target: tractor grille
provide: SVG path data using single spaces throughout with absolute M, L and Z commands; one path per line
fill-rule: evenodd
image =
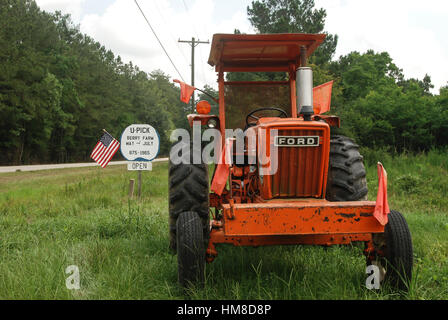
M 323 152 L 324 130 L 295 129 L 291 130 L 282 129 L 278 129 L 278 136 L 319 136 L 321 142 L 319 146 L 315 147 L 278 147 L 278 169 L 275 175 L 271 176 L 271 187 L 272 197 L 321 197 L 322 193 L 322 179 L 324 172 Z

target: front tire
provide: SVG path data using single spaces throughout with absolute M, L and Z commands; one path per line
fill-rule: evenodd
M 412 277 L 413 257 L 413 248 L 411 235 L 406 220 L 400 212 L 392 210 L 388 216 L 388 223 L 386 224 L 384 233 L 376 234 L 373 235 L 373 242 L 375 250 L 375 258 L 367 263 L 377 265 L 380 269 L 380 273 L 383 283 L 388 283 L 393 287 L 402 290 L 408 290 L 410 281 Z
M 187 288 L 197 286 L 203 286 L 205 279 L 205 255 L 206 251 L 204 245 L 202 222 L 197 213 L 192 211 L 180 213 L 176 223 L 178 272 L 178 281 L 182 287 Z
M 190 146 L 189 152 L 181 155 L 183 161 L 178 164 L 174 164 L 171 158 L 169 164 L 169 224 L 170 242 L 169 246 L 172 252 L 176 253 L 176 222 L 179 216 L 182 212 L 193 211 L 197 213 L 201 219 L 203 228 L 204 243 L 207 245 L 209 230 L 209 189 L 208 166 L 202 163 L 198 164 L 193 164 L 193 152 L 201 152 L 200 148 L 194 149 L 193 146 Z M 181 146 L 182 140 L 174 144 L 172 149 Z

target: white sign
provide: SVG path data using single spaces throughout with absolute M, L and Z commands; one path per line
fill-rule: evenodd
M 151 126 L 147 124 L 134 124 L 127 127 L 122 134 L 120 144 L 120 151 L 124 158 L 129 161 L 139 161 L 144 162 L 153 160 L 159 154 L 160 140 L 157 131 Z
M 128 169 L 128 170 L 133 171 L 144 170 L 151 171 L 152 169 L 152 162 L 148 161 L 131 161 L 127 163 Z

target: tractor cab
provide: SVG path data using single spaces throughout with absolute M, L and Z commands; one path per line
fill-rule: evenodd
M 257 118 L 266 117 L 298 118 L 303 103 L 312 104 L 311 97 L 312 92 L 307 92 L 308 96 L 296 94 L 301 90 L 312 89 L 312 80 L 311 69 L 307 69 L 307 59 L 324 40 L 325 34 L 265 34 L 255 35 L 215 34 L 212 41 L 212 45 L 208 62 L 218 74 L 219 96 L 219 110 L 220 128 L 227 128 L 231 129 L 242 128 L 256 124 Z M 303 74 L 307 73 L 307 79 L 297 78 L 299 68 L 303 68 Z M 308 88 L 297 87 L 302 84 L 300 80 L 311 81 Z M 234 74 L 240 74 L 239 81 L 232 81 Z M 270 80 L 257 81 L 260 77 L 260 73 L 264 73 L 263 79 L 269 78 Z M 279 108 L 285 112 L 278 111 Z M 246 118 L 251 114 L 250 119 Z M 226 76 L 226 72 L 231 74 Z

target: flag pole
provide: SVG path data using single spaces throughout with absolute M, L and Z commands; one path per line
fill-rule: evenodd
M 110 133 L 103 128 L 102 130 L 105 134 L 106 133 L 112 137 L 113 137 Z
M 218 99 L 214 97 L 210 94 L 200 89 L 196 88 L 195 89 L 210 97 L 211 99 L 217 103 L 219 103 L 219 100 Z

